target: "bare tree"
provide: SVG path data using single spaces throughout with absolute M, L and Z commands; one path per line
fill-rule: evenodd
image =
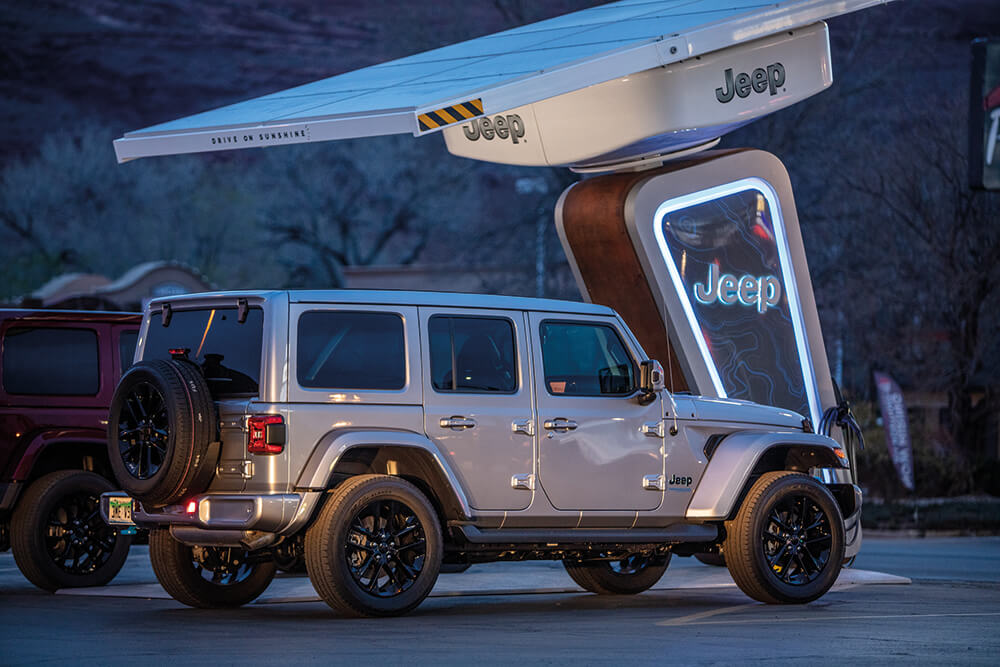
M 869 169 L 844 180 L 869 205 L 869 214 L 854 227 L 857 278 L 870 285 L 879 285 L 883 301 L 864 314 L 877 324 L 869 329 L 868 347 L 902 368 L 913 369 L 911 383 L 920 388 L 947 392 L 950 431 L 955 443 L 968 452 L 982 439 L 985 418 L 1000 409 L 997 381 L 996 335 L 1000 328 L 1000 313 L 995 305 L 1000 297 L 1000 226 L 996 225 L 1000 202 L 1000 193 L 970 190 L 966 181 L 965 126 L 953 119 L 964 117 L 961 99 L 943 105 L 948 123 L 933 115 L 914 119 L 902 136 L 901 152 L 892 156 L 891 164 L 874 152 L 868 154 Z
M 435 234 L 443 234 L 460 221 L 463 173 L 454 161 L 440 160 L 440 147 L 414 143 L 412 138 L 389 137 L 320 147 L 303 147 L 269 154 L 266 172 L 282 184 L 279 193 L 261 209 L 260 218 L 287 269 L 289 285 L 343 286 L 342 267 L 379 264 L 411 264 L 419 259 Z

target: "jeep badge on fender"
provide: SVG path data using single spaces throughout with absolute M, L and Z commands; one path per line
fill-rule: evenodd
M 724 72 L 724 86 L 715 89 L 716 98 L 722 103 L 729 103 L 735 95 L 745 99 L 752 91 L 762 93 L 769 89 L 771 97 L 777 93 L 777 89 L 785 83 L 785 70 L 781 62 L 776 62 L 764 68 L 755 68 L 752 73 L 741 72 L 734 77 L 733 68 L 727 68 Z

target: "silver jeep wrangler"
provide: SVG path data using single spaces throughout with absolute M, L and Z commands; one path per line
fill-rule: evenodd
M 724 560 L 741 590 L 766 603 L 804 603 L 823 595 L 836 580 L 845 557 L 845 517 L 853 517 L 850 551 L 856 550 L 860 499 L 842 448 L 794 412 L 741 401 L 672 395 L 664 390 L 662 367 L 649 359 L 619 315 L 606 307 L 561 301 L 463 294 L 326 290 L 211 293 L 153 300 L 146 310 L 134 364 L 117 386 L 109 418 L 109 453 L 122 493 L 104 494 L 101 508 L 108 522 L 148 527 L 152 565 L 161 584 L 178 601 L 196 607 L 236 606 L 252 601 L 268 587 L 277 567 L 291 567 L 301 558 L 319 595 L 335 609 L 354 615 L 380 616 L 406 613 L 427 597 L 441 569 L 499 560 L 560 559 L 579 586 L 598 594 L 637 594 L 658 582 L 674 553 Z

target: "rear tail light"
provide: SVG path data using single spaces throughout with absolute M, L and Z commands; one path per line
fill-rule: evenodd
M 248 418 L 248 439 L 247 452 L 257 454 L 278 454 L 282 452 L 286 441 L 285 424 L 281 415 L 256 415 Z

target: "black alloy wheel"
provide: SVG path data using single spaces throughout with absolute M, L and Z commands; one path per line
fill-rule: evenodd
M 820 597 L 833 585 L 840 573 L 845 547 L 844 527 L 841 511 L 830 490 L 814 478 L 793 471 L 775 471 L 762 474 L 750 488 L 734 519 L 726 522 L 723 549 L 726 565 L 740 589 L 751 598 L 768 604 L 807 603 Z
M 124 397 L 118 424 L 118 446 L 122 461 L 127 471 L 136 479 L 146 480 L 154 476 L 160 469 L 166 459 L 168 446 L 169 418 L 165 401 L 159 391 L 148 382 L 138 382 Z
M 150 531 L 150 560 L 158 581 L 174 599 L 188 606 L 200 608 L 231 608 L 249 603 L 265 591 L 275 576 L 276 568 L 274 563 L 268 559 L 267 554 L 250 552 L 240 547 L 189 546 L 174 539 L 167 528 L 157 528 Z
M 107 450 L 111 467 L 120 489 L 149 507 L 159 507 L 182 501 L 205 490 L 213 478 L 220 451 L 217 414 L 208 385 L 199 368 L 189 361 L 172 360 L 140 361 L 129 368 L 117 385 L 109 408 Z
M 815 581 L 829 561 L 833 539 L 829 518 L 815 501 L 804 495 L 789 495 L 771 509 L 762 529 L 761 544 L 770 569 L 779 580 L 790 585 L 802 585 Z
M 64 572 L 76 576 L 91 574 L 108 562 L 114 550 L 117 537 L 116 530 L 103 521 L 100 512 L 100 497 L 83 491 L 62 497 L 51 510 L 46 522 L 47 527 L 44 539 L 47 553 L 53 562 Z
M 426 558 L 427 544 L 423 527 L 419 519 L 412 509 L 397 500 L 381 499 L 369 503 L 355 515 L 350 524 L 344 550 L 349 570 L 356 584 L 369 594 L 384 598 L 397 596 L 410 589 L 421 573 Z
M 440 571 L 444 549 L 439 516 L 428 498 L 413 483 L 396 476 L 370 474 L 353 477 L 343 482 L 329 494 L 305 536 L 306 569 L 316 591 L 328 605 L 339 612 L 354 616 L 384 617 L 404 614 L 419 605 L 431 591 Z
M 671 554 L 631 553 L 629 554 L 602 554 L 599 558 L 583 560 L 563 560 L 564 567 L 573 581 L 587 591 L 601 595 L 632 595 L 640 593 L 655 585 L 662 577 L 670 562 Z
M 132 539 L 105 523 L 100 513 L 100 494 L 115 489 L 107 480 L 92 472 L 76 470 L 64 470 L 51 473 L 34 481 L 16 506 L 11 525 L 12 548 L 16 563 L 26 578 L 40 588 L 52 591 L 62 588 L 104 585 L 120 571 L 128 554 Z
M 195 573 L 203 579 L 217 586 L 232 586 L 248 580 L 254 569 L 252 561 L 247 556 L 245 550 L 232 547 L 193 547 L 192 552 L 192 565 Z

